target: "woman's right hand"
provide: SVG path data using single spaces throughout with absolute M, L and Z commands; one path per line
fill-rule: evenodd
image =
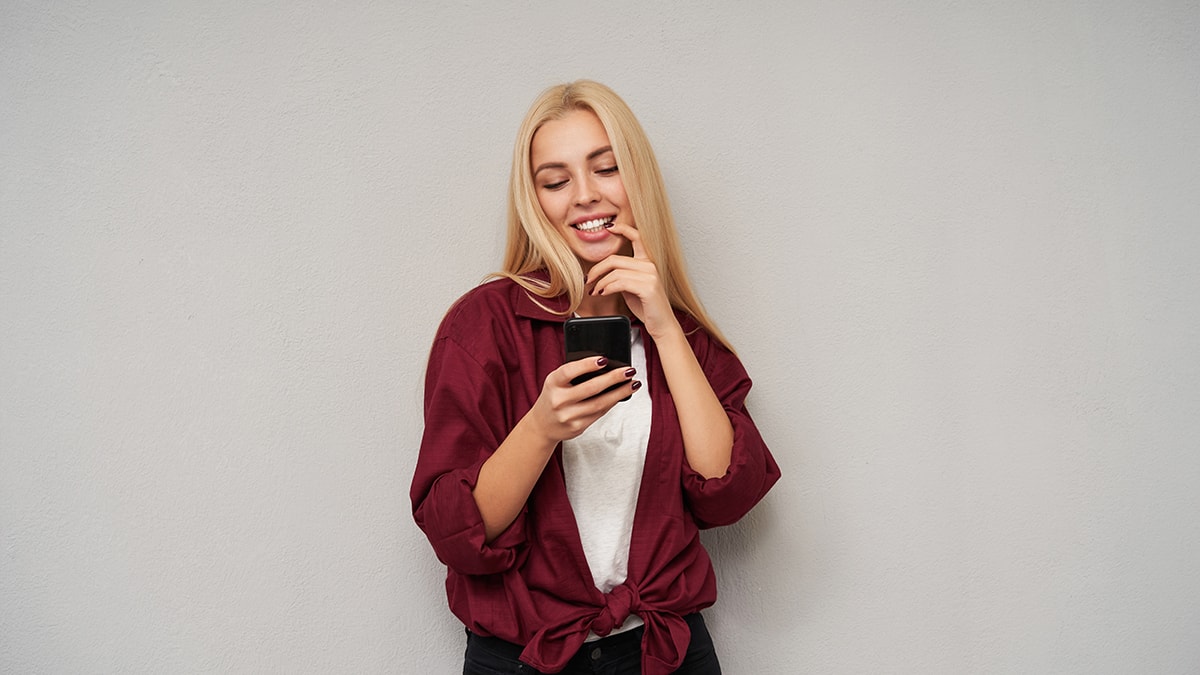
M 482 465 L 473 494 L 483 520 L 486 541 L 491 542 L 516 519 L 559 442 L 576 437 L 622 399 L 632 394 L 641 384 L 632 379 L 635 373 L 633 368 L 613 370 L 576 385 L 570 384 L 573 379 L 605 367 L 600 358 L 589 358 L 567 363 L 551 372 L 544 381 L 542 392 L 531 408 L 512 430 L 501 445 Z M 602 393 L 606 388 L 621 384 L 612 392 Z
M 603 356 L 568 362 L 550 373 L 544 382 L 542 391 L 525 418 L 553 444 L 577 437 L 615 405 L 635 392 L 642 384 L 632 379 L 637 374 L 634 368 L 615 369 L 573 386 L 571 381 L 583 375 L 601 370 L 607 363 Z M 621 385 L 609 392 L 604 391 L 615 385 Z

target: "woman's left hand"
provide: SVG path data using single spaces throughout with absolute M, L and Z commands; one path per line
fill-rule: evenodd
M 637 229 L 628 225 L 614 224 L 610 231 L 631 241 L 634 256 L 612 255 L 596 263 L 587 276 L 592 295 L 610 295 L 620 292 L 630 310 L 643 322 L 646 331 L 656 344 L 660 364 L 678 415 L 686 460 L 690 467 L 706 478 L 719 478 L 727 473 L 731 460 L 734 435 L 730 419 L 713 390 L 675 316 L 653 260 L 648 256 Z
M 587 284 L 591 294 L 608 296 L 618 292 L 623 294 L 627 306 L 643 323 L 651 337 L 657 341 L 671 331 L 681 330 L 666 293 L 660 281 L 655 263 L 648 255 L 642 243 L 639 230 L 629 225 L 616 223 L 611 226 L 610 232 L 627 239 L 632 243 L 633 256 L 611 255 L 593 266 L 587 276 Z

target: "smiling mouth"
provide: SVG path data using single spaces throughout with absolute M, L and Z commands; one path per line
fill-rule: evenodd
M 608 216 L 594 219 L 571 225 L 574 228 L 582 232 L 589 233 L 593 233 L 602 230 L 605 226 L 610 224 L 615 220 L 615 216 Z

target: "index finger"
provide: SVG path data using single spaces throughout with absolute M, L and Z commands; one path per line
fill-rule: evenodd
M 636 259 L 649 259 L 644 246 L 642 242 L 640 232 L 634 226 L 618 223 L 614 223 L 609 229 L 609 231 L 625 238 L 631 242 L 633 250 L 633 257 Z
M 560 386 L 571 386 L 571 382 L 577 378 L 590 373 L 598 371 L 606 367 L 608 363 L 607 358 L 602 356 L 591 356 L 566 362 L 558 370 L 561 379 Z

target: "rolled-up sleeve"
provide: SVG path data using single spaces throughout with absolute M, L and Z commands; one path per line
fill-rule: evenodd
M 697 350 L 697 356 L 710 384 L 729 417 L 733 431 L 733 442 L 729 467 L 723 476 L 706 479 L 683 461 L 682 488 L 690 510 L 700 527 L 711 527 L 732 524 L 744 516 L 761 500 L 780 477 L 780 470 L 745 406 L 745 400 L 752 383 L 744 368 L 735 355 L 713 341 Z
M 451 338 L 439 337 L 432 348 L 425 382 L 425 427 L 410 493 L 415 521 L 428 538 L 439 560 L 458 573 L 469 575 L 494 574 L 508 570 L 518 564 L 525 551 L 526 537 L 526 512 L 522 512 L 510 526 L 491 542 L 487 542 L 482 518 L 473 496 L 480 468 L 506 437 L 503 422 L 507 417 L 500 389 L 502 378 L 499 364 L 484 366 Z

